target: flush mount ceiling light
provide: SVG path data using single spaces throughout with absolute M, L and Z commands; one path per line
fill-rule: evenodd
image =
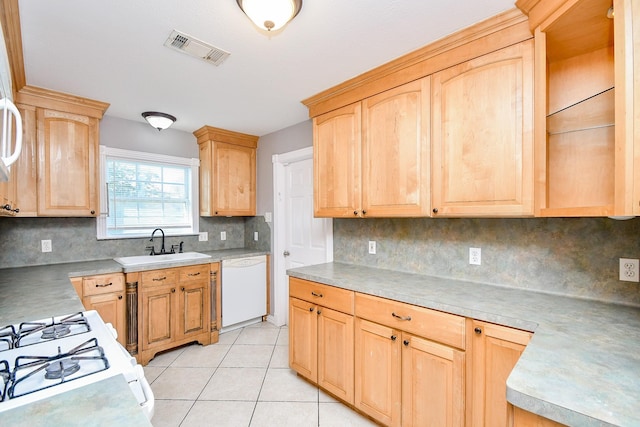
M 263 30 L 270 31 L 276 31 L 283 27 L 298 14 L 302 6 L 302 0 L 236 0 L 242 11 L 253 21 L 256 26 Z
M 159 131 L 166 129 L 172 125 L 176 121 L 175 117 L 169 114 L 158 112 L 143 112 L 142 116 L 151 126 L 155 128 Z

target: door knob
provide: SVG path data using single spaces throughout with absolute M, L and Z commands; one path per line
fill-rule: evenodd
M 287 250 L 286 249 L 283 253 L 284 256 L 286 257 L 290 255 L 290 252 Z

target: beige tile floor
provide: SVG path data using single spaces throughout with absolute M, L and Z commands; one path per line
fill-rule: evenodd
M 188 427 L 205 426 L 228 427 L 285 427 L 321 426 L 325 427 L 372 426 L 376 425 L 300 378 L 288 366 L 288 327 L 279 328 L 265 322 L 221 334 L 219 342 L 205 347 L 195 344 L 157 355 L 144 369 L 156 399 L 155 414 L 152 423 L 154 427 Z

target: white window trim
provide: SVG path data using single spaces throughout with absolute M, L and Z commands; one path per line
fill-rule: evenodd
M 191 196 L 192 204 L 193 235 L 197 235 L 199 231 L 199 159 L 195 158 L 187 158 L 121 149 L 100 145 L 99 152 L 100 211 L 97 220 L 97 240 L 118 239 L 149 237 L 145 235 L 106 236 L 106 220 L 108 212 L 108 207 L 106 185 L 106 156 L 132 160 L 154 162 L 186 166 L 190 166 L 192 175 L 192 192 Z M 167 231 L 166 236 L 174 235 Z

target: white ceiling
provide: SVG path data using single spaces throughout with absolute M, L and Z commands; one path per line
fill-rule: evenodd
M 110 103 L 106 115 L 142 122 L 141 112 L 149 110 L 165 112 L 178 117 L 173 127 L 190 133 L 204 124 L 261 136 L 306 120 L 309 114 L 300 101 L 462 28 L 514 7 L 514 0 L 304 0 L 301 12 L 283 31 L 270 37 L 253 26 L 233 0 L 19 0 L 27 84 L 69 93 Z M 231 56 L 221 65 L 217 67 L 163 46 L 170 32 L 175 29 L 231 52 Z

